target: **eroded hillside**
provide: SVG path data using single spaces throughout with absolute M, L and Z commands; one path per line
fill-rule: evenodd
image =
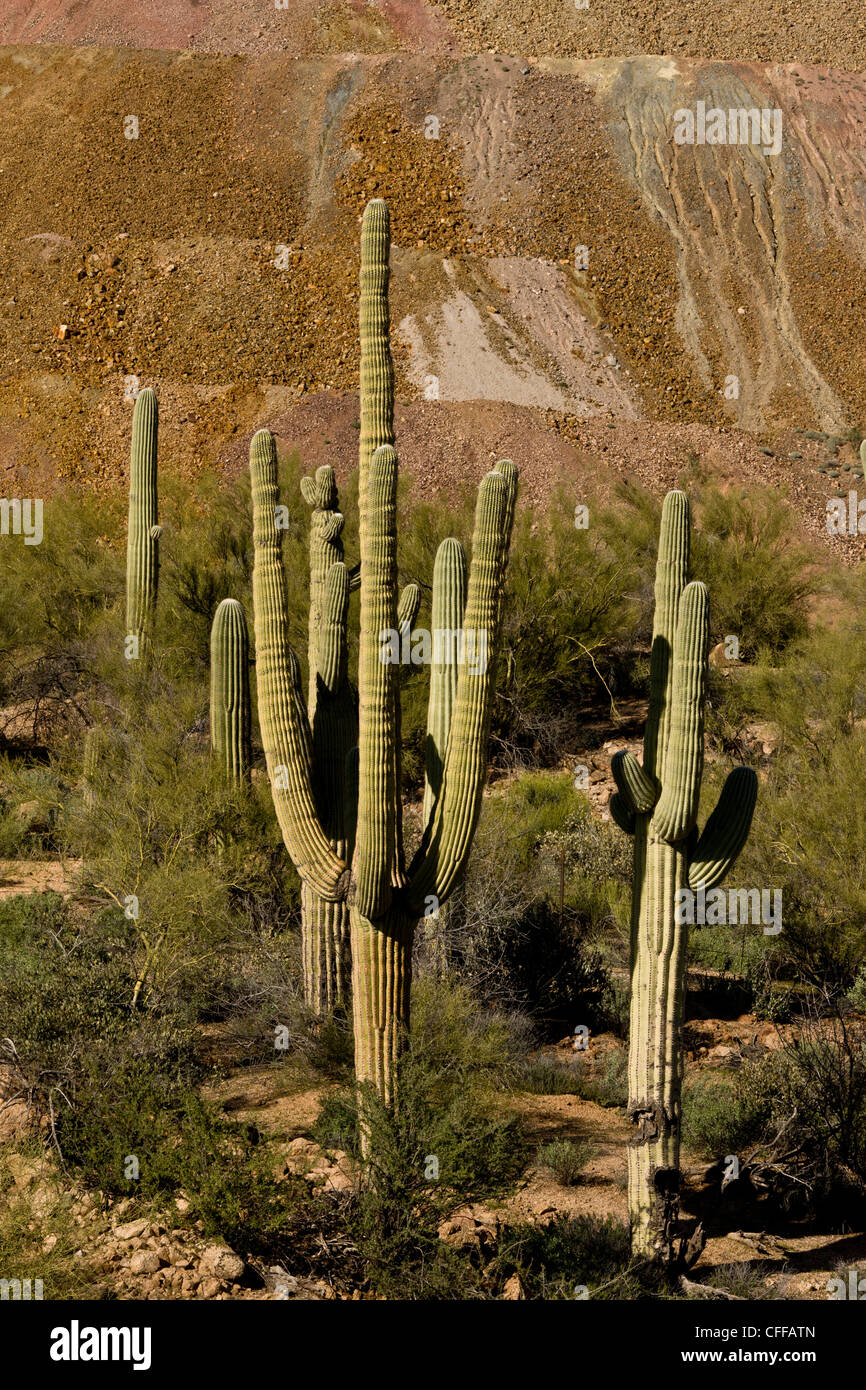
M 249 52 L 178 51 L 191 8 L 166 3 L 126 28 L 126 48 L 101 47 L 122 17 L 107 3 L 70 7 L 20 4 L 0 34 L 40 41 L 0 50 L 0 195 L 4 208 L 0 260 L 6 292 L 0 303 L 0 431 L 7 473 L 116 480 L 123 478 L 131 377 L 159 387 L 171 456 L 179 468 L 241 467 L 244 437 L 266 419 L 284 438 L 349 469 L 355 453 L 357 218 L 370 195 L 389 198 L 394 230 L 392 313 L 396 332 L 405 464 L 423 486 L 443 486 L 484 468 L 492 450 L 537 441 L 526 478 L 531 495 L 542 496 L 563 470 L 589 477 L 623 472 L 667 483 L 695 450 L 720 471 L 785 481 L 818 522 L 826 451 L 820 439 L 804 444 L 793 430 L 840 436 L 866 422 L 866 376 L 856 344 L 866 308 L 866 79 L 804 63 L 716 62 L 680 56 L 620 58 L 455 56 L 443 12 L 395 3 L 341 7 L 359 22 L 391 25 L 381 44 L 318 54 L 311 26 L 327 18 L 321 5 L 268 14 Z M 765 112 L 770 143 L 677 143 L 677 121 L 702 103 L 705 110 Z M 237 8 L 214 4 L 185 32 L 201 39 Z M 242 49 L 237 27 L 221 46 Z

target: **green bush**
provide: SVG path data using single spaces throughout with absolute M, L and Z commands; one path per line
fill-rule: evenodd
M 595 1153 L 594 1147 L 588 1143 L 575 1144 L 572 1140 L 557 1140 L 541 1147 L 537 1155 L 538 1164 L 551 1170 L 559 1183 L 563 1186 L 570 1186 L 577 1183 L 584 1169 Z

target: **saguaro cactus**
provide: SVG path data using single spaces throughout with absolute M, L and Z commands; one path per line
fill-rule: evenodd
M 239 781 L 249 777 L 251 715 L 249 673 L 249 643 L 246 619 L 242 605 L 233 598 L 222 600 L 215 613 L 211 631 L 211 666 L 210 711 L 212 747 L 230 778 Z
M 351 933 L 356 1076 L 359 1082 L 372 1084 L 387 1103 L 393 1102 L 397 1059 L 408 1029 L 412 939 L 418 919 L 449 896 L 465 867 L 479 813 L 484 784 L 495 649 L 517 480 L 515 466 L 505 462 L 483 479 L 479 491 L 466 600 L 457 625 L 463 633 L 482 634 L 489 661 L 459 664 L 444 755 L 441 728 L 437 734 L 442 767 L 419 849 L 407 869 L 401 835 L 398 670 L 384 655 L 383 636 L 416 619 L 420 592 L 410 584 L 398 604 L 396 553 L 397 456 L 393 446 L 393 381 L 388 334 L 388 213 L 383 201 L 368 204 L 362 230 L 361 301 L 360 622 L 358 747 L 346 757 L 342 785 L 352 823 L 346 826 L 345 855 L 336 850 L 319 808 L 313 753 L 314 736 L 302 704 L 298 662 L 288 641 L 285 579 L 275 521 L 277 501 L 276 454 L 272 435 L 262 430 L 252 439 L 251 464 L 254 510 L 256 659 L 262 734 L 275 805 L 286 845 L 305 886 L 326 903 L 348 904 Z M 344 626 L 350 574 L 339 560 L 326 571 L 323 621 L 317 636 L 320 666 L 333 671 L 345 658 Z M 332 648 L 330 666 L 323 661 L 321 646 L 326 631 Z M 315 722 L 323 706 L 323 675 L 316 692 Z
M 158 497 L 157 491 L 158 411 L 157 399 L 153 389 L 147 388 L 139 393 L 134 406 L 132 430 L 127 555 L 126 611 L 127 635 L 134 635 L 140 645 L 149 632 L 157 599 L 159 560 L 158 550 L 161 531 L 157 516 Z
M 690 525 L 688 497 L 674 490 L 664 500 L 655 584 L 656 605 L 651 660 L 649 708 L 644 740 L 643 766 L 629 752 L 616 753 L 611 768 L 618 788 L 610 803 L 612 818 L 635 839 L 631 931 L 631 988 L 628 1109 L 635 1131 L 628 1150 L 630 1214 L 634 1254 L 672 1262 L 700 1249 L 700 1228 L 688 1244 L 677 1241 L 683 1024 L 687 935 L 682 893 L 716 886 L 733 865 L 748 836 L 757 794 L 755 772 L 740 766 L 729 774 L 717 804 L 700 835 L 697 826 L 703 759 L 703 726 L 709 631 L 709 595 L 703 582 L 688 583 Z

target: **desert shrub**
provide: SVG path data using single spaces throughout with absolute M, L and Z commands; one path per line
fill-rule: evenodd
M 514 1063 L 517 1039 L 500 1015 L 472 1016 L 470 996 L 445 984 L 418 991 L 409 1048 L 400 1065 L 400 1104 L 395 1113 L 386 1109 L 372 1091 L 360 1100 L 371 1149 L 364 1187 L 347 1218 L 350 1234 L 363 1260 L 372 1288 L 392 1296 L 433 1298 L 458 1296 L 477 1280 L 464 1259 L 440 1244 L 437 1226 L 458 1203 L 501 1194 L 511 1189 L 526 1167 L 530 1152 L 518 1119 L 503 1109 L 503 1083 Z M 345 1149 L 359 1156 L 359 1099 L 353 1087 L 327 1095 L 312 1133 L 324 1147 Z
M 741 690 L 740 722 L 753 718 L 772 721 L 778 731 L 778 747 L 769 764 L 766 783 L 762 785 L 751 834 L 736 870 L 739 881 L 781 888 L 783 904 L 783 930 L 771 948 L 774 977 L 799 979 L 839 995 L 850 989 L 866 956 L 866 819 L 856 811 L 860 803 L 860 769 L 865 752 L 862 720 L 866 717 L 866 658 L 857 634 L 845 623 L 837 631 L 817 630 L 776 669 L 757 672 Z
M 837 1014 L 808 1020 L 793 1040 L 770 1057 L 744 1065 L 733 1079 L 705 1080 L 687 1087 L 683 1099 L 683 1142 L 706 1157 L 719 1158 L 731 1153 L 747 1159 L 753 1183 L 777 1193 L 785 1203 L 807 1201 L 814 1209 L 843 1192 L 850 1208 L 862 1203 L 866 1192 L 866 1036 L 860 1023 Z
M 533 1058 L 520 1067 L 515 1078 L 515 1085 L 521 1090 L 543 1095 L 570 1094 L 606 1107 L 620 1107 L 626 1105 L 628 1098 L 627 1067 L 628 1063 L 627 1050 L 623 1047 L 616 1047 L 608 1050 L 600 1061 L 591 1062 L 577 1055 L 567 1063 L 558 1062 L 548 1058 Z
M 573 1095 L 583 1097 L 587 1081 L 583 1068 L 576 1064 L 564 1064 L 545 1057 L 537 1057 L 528 1060 L 520 1067 L 515 1078 L 515 1085 L 518 1090 L 538 1095 Z
M 519 508 L 513 536 L 503 619 L 500 695 L 494 718 L 494 738 L 504 755 L 558 760 L 579 731 L 579 711 L 588 699 L 608 704 L 623 641 L 633 628 L 632 558 L 618 554 L 608 543 L 606 529 L 594 523 L 587 529 L 575 529 L 575 503 L 586 501 L 564 490 L 550 500 L 544 527 L 537 526 L 530 508 Z
M 544 1225 L 534 1223 L 508 1228 L 501 1243 L 497 1261 L 501 1279 L 511 1272 L 518 1272 L 527 1299 L 613 1298 L 633 1297 L 639 1294 L 638 1280 L 629 1276 L 630 1248 L 628 1228 L 614 1219 L 583 1215 L 571 1218 L 559 1216 Z
M 448 904 L 440 935 L 452 966 L 480 1001 L 528 1014 L 548 1037 L 560 1036 L 581 1021 L 600 1027 L 609 1007 L 609 981 L 604 966 L 607 937 L 620 935 L 619 913 L 627 919 L 625 884 L 607 876 L 609 867 L 619 873 L 618 849 L 605 826 L 597 837 L 568 775 L 530 772 L 513 779 L 505 796 L 493 795 L 485 801 L 463 890 Z M 560 910 L 560 836 L 568 854 L 564 899 Z M 592 846 L 599 844 L 600 872 L 592 874 Z
M 692 574 L 707 583 L 711 594 L 711 640 L 720 642 L 728 634 L 738 635 L 741 659 L 753 661 L 761 651 L 776 655 L 804 636 L 807 629 L 808 601 L 816 586 L 811 574 L 813 558 L 803 545 L 792 540 L 795 525 L 790 506 L 774 490 L 759 488 L 721 490 L 716 487 L 703 487 L 697 499 L 697 523 L 692 542 Z
M 765 1269 L 747 1262 L 737 1262 L 716 1267 L 705 1281 L 709 1287 L 723 1290 L 737 1298 L 753 1301 L 784 1297 L 784 1275 L 781 1287 L 767 1287 L 766 1282 L 766 1273 Z
M 551 1170 L 561 1186 L 571 1186 L 577 1183 L 584 1169 L 595 1153 L 594 1147 L 588 1143 L 577 1143 L 567 1140 L 557 1140 L 539 1148 L 536 1163 Z
M 866 1013 L 866 966 L 861 966 L 853 985 L 847 996 L 847 1001 L 850 1007 L 862 1014 Z
M 687 1086 L 684 1091 L 682 1109 L 682 1137 L 685 1147 L 706 1158 L 721 1158 L 729 1154 L 741 1155 L 760 1138 L 770 1117 L 767 1096 L 761 1093 L 756 1094 L 738 1079 L 706 1077 Z

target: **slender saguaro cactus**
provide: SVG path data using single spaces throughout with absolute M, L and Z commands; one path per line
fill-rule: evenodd
M 251 715 L 249 673 L 249 643 L 246 619 L 242 605 L 229 597 L 219 604 L 212 623 L 210 652 L 211 659 L 210 713 L 212 746 L 230 779 L 240 781 L 249 777 Z
M 685 981 L 688 913 L 683 911 L 684 892 L 713 887 L 729 872 L 748 836 L 757 794 L 757 779 L 753 770 L 738 766 L 728 776 L 717 804 L 700 835 L 697 826 L 703 759 L 703 728 L 709 630 L 709 595 L 703 582 L 688 583 L 690 524 L 688 497 L 682 491 L 671 491 L 664 500 L 655 584 L 656 605 L 651 660 L 649 708 L 644 740 L 643 766 L 628 751 L 615 754 L 611 766 L 617 788 L 609 807 L 618 826 L 635 837 L 631 933 L 631 990 L 628 1112 L 636 1130 L 628 1148 L 630 1214 L 634 1254 L 670 1262 L 698 1256 L 702 1242 L 701 1228 L 676 1248 L 680 1180 L 679 1163 Z
M 140 645 L 149 632 L 157 600 L 159 560 L 158 551 L 161 531 L 157 518 L 157 501 L 158 404 L 154 391 L 147 387 L 138 394 L 133 411 L 129 503 L 127 558 L 126 613 L 127 634 L 136 636 Z
M 285 579 L 274 518 L 277 503 L 276 452 L 272 435 L 260 430 L 251 445 L 255 561 L 253 585 L 256 626 L 256 659 L 262 734 L 275 805 L 286 845 L 305 886 L 326 904 L 347 904 L 350 917 L 356 1080 L 372 1085 L 387 1104 L 395 1100 L 396 1063 L 408 1029 L 412 942 L 417 919 L 447 899 L 464 870 L 479 813 L 485 777 L 495 650 L 517 484 L 517 469 L 505 460 L 480 483 L 466 596 L 455 625 L 488 659 L 460 662 L 450 699 L 450 722 L 439 720 L 431 737 L 439 753 L 423 838 L 411 865 L 405 864 L 401 830 L 398 673 L 385 638 L 416 619 L 421 590 L 410 584 L 398 601 L 396 550 L 397 456 L 393 446 L 393 380 L 388 331 L 389 214 L 378 199 L 366 207 L 361 238 L 361 291 L 360 626 L 358 740 L 342 765 L 342 806 L 351 819 L 341 840 L 334 837 L 321 809 L 325 793 L 315 771 L 315 725 L 325 705 L 323 687 L 345 661 L 345 615 L 350 579 L 341 559 L 325 571 L 322 621 L 316 633 L 318 677 L 312 730 L 302 704 L 297 661 L 288 641 Z

